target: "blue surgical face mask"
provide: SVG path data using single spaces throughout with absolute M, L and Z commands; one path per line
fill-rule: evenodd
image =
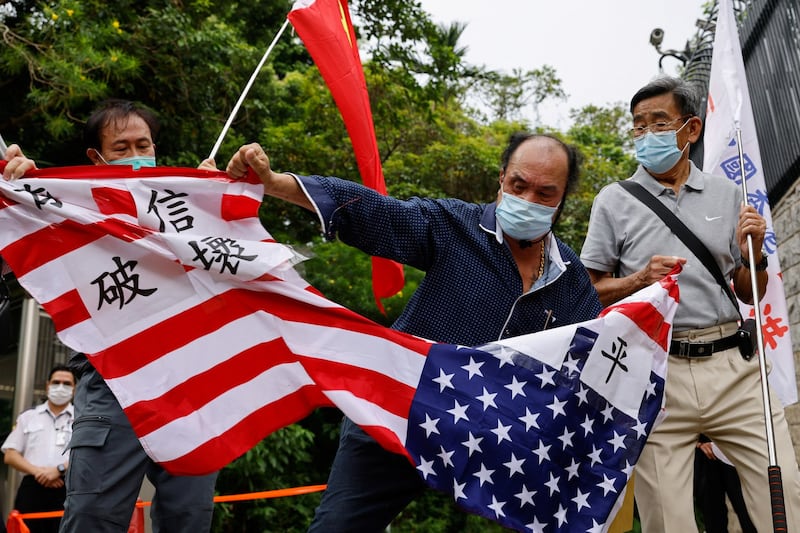
M 156 163 L 155 156 L 135 156 L 108 161 L 108 164 L 113 165 L 131 165 L 135 171 L 143 167 L 155 167 Z
M 553 218 L 559 206 L 551 207 L 529 202 L 510 194 L 502 193 L 501 199 L 496 208 L 496 214 L 499 225 L 503 232 L 514 239 L 536 241 L 549 232 L 551 228 Z
M 661 132 L 648 132 L 641 136 L 634 139 L 637 161 L 648 170 L 656 174 L 664 174 L 674 167 L 678 162 L 683 154 L 683 150 L 678 148 L 677 143 L 677 133 L 683 126 L 677 130 L 673 130 Z

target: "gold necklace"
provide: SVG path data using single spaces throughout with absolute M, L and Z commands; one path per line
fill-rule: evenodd
M 533 280 L 534 282 L 542 277 L 544 272 L 545 264 L 545 244 L 543 239 L 541 245 L 540 260 L 540 264 L 538 270 L 537 276 Z

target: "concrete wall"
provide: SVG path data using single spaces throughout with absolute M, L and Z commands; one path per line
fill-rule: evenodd
M 789 315 L 791 334 L 793 341 L 796 376 L 800 366 L 800 222 L 800 179 L 798 179 L 781 200 L 772 210 L 773 225 L 777 240 Z M 786 414 L 792 435 L 796 456 L 800 458 L 800 404 L 795 404 L 786 408 Z

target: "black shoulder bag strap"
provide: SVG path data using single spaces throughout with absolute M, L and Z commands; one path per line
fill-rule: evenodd
M 617 183 L 655 212 L 673 232 L 694 254 L 704 265 L 722 287 L 726 294 L 730 299 L 740 316 L 739 305 L 737 299 L 710 251 L 690 229 L 672 212 L 640 184 L 630 180 L 625 180 Z

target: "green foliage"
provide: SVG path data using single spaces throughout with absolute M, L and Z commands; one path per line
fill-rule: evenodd
M 304 278 L 317 288 L 329 299 L 345 306 L 379 323 L 388 326 L 397 318 L 422 279 L 423 273 L 410 267 L 404 267 L 406 284 L 402 291 L 396 295 L 382 301 L 386 312 L 385 316 L 377 309 L 372 291 L 370 257 L 363 253 L 338 241 L 328 243 L 316 244 L 310 249 L 316 256 L 303 266 Z
M 566 95 L 561 86 L 561 81 L 553 67 L 546 65 L 541 68 L 527 71 L 519 69 L 513 69 L 510 75 L 497 72 L 484 73 L 476 87 L 479 97 L 490 109 L 495 119 L 506 121 L 520 119 L 523 111 L 529 104 L 538 118 L 538 106 L 547 99 L 553 98 L 560 99 L 565 99 Z
M 215 491 L 221 494 L 235 494 L 264 491 L 299 486 L 314 485 L 324 483 L 312 468 L 314 448 L 314 433 L 298 424 L 294 424 L 275 432 L 220 472 Z M 281 532 L 305 531 L 308 522 L 319 502 L 320 492 L 307 495 L 242 502 L 217 504 L 214 514 L 214 532 L 267 531 Z
M 6 75 L 1 83 L 5 103 L 0 112 L 0 132 L 11 142 L 17 142 L 42 163 L 59 164 L 86 163 L 80 141 L 82 122 L 102 98 L 115 97 L 136 99 L 157 111 L 163 121 L 162 140 L 157 141 L 160 163 L 196 166 L 209 152 L 243 86 L 261 56 L 267 35 L 249 42 L 243 38 L 249 27 L 242 14 L 252 15 L 251 7 L 230 3 L 218 10 L 206 2 L 175 3 L 152 0 L 109 3 L 97 0 L 60 0 L 31 3 L 26 12 L 19 7 L 17 17 L 0 20 L 0 31 L 5 45 L 0 48 L 0 72 Z M 240 112 L 225 148 L 233 150 L 242 138 L 254 139 L 263 127 L 261 121 L 273 91 L 276 66 L 295 68 L 284 61 L 266 69 Z M 263 3 L 260 19 L 277 31 L 291 3 Z M 275 50 L 295 62 L 308 61 L 299 41 L 286 39 Z M 267 22 L 264 13 L 274 17 Z
M 578 189 L 569 197 L 556 231 L 559 236 L 575 250 L 579 252 L 586 234 L 592 201 L 601 188 L 612 182 L 627 178 L 635 171 L 637 164 L 632 154 L 632 143 L 628 130 L 630 126 L 628 113 L 620 103 L 613 107 L 605 108 L 590 105 L 578 110 L 572 110 L 571 117 L 574 122 L 563 139 L 579 148 L 584 158 L 582 169 L 582 175 Z

